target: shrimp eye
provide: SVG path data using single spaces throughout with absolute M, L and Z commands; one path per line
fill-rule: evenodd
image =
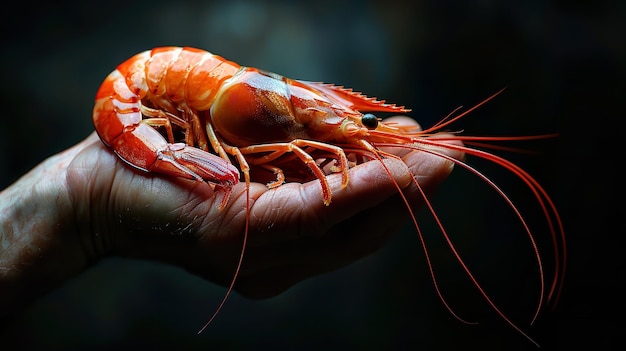
M 378 118 L 373 114 L 369 113 L 362 115 L 361 121 L 363 125 L 369 129 L 373 129 L 377 128 L 378 124 Z

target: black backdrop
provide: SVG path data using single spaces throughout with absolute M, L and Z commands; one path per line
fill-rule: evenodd
M 617 335 L 624 328 L 624 266 L 621 241 L 626 228 L 620 218 L 623 188 L 618 182 L 621 158 L 617 133 L 625 112 L 617 103 L 623 101 L 626 58 L 623 4 L 597 1 L 592 5 L 537 1 L 511 3 L 430 1 L 408 4 L 404 1 L 269 1 L 265 2 L 231 1 L 111 1 L 99 5 L 76 1 L 52 5 L 19 4 L 2 14 L 2 111 L 0 117 L 0 186 L 4 187 L 45 158 L 80 141 L 93 130 L 90 117 L 94 94 L 103 78 L 121 61 L 140 51 L 160 45 L 188 45 L 203 48 L 244 65 L 260 67 L 289 77 L 338 83 L 413 108 L 412 116 L 427 127 L 459 105 L 471 106 L 506 85 L 506 92 L 459 124 L 469 134 L 515 135 L 559 132 L 557 140 L 523 144 L 525 148 L 542 150 L 538 155 L 510 155 L 544 184 L 562 213 L 569 241 L 569 263 L 564 293 L 557 311 L 544 314 L 536 327 L 523 327 L 546 349 L 568 349 L 575 345 L 612 349 L 624 343 Z M 457 271 L 447 251 L 433 245 L 443 285 L 456 308 L 483 322 L 478 326 L 463 326 L 445 311 L 433 291 L 413 229 L 408 229 L 376 254 L 342 270 L 308 280 L 276 298 L 253 302 L 234 295 L 213 325 L 202 336 L 195 335 L 225 290 L 176 268 L 150 262 L 109 259 L 46 296 L 0 334 L 0 345 L 21 345 L 23 349 L 132 347 L 246 350 L 271 346 L 275 349 L 370 349 L 393 348 L 450 349 L 533 349 L 531 345 L 491 313 Z M 518 249 L 527 243 L 497 213 L 498 203 L 475 186 L 476 181 L 456 171 L 434 199 L 439 212 L 481 276 L 491 280 L 490 290 L 517 321 L 527 322 L 535 297 L 514 293 L 523 276 L 533 273 L 528 251 Z M 522 209 L 535 206 L 511 185 Z M 496 179 L 505 185 L 511 180 L 497 174 Z

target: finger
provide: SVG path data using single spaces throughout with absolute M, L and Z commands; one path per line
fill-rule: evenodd
M 258 245 L 295 239 L 300 237 L 319 236 L 326 232 L 334 225 L 351 217 L 365 209 L 376 206 L 409 184 L 411 179 L 407 166 L 399 159 L 386 159 L 382 161 L 368 162 L 350 169 L 349 174 L 349 182 L 345 188 L 341 187 L 341 174 L 333 174 L 327 177 L 329 183 L 332 190 L 332 199 L 329 206 L 324 205 L 324 200 L 319 181 L 313 181 L 302 184 L 298 183 L 290 183 L 284 184 L 274 189 L 269 190 L 256 200 L 252 209 L 253 229 L 257 237 L 250 236 L 250 245 Z
M 384 119 L 384 121 L 382 122 L 389 123 L 393 123 L 394 125 L 407 126 L 412 126 L 416 127 L 417 130 L 421 130 L 421 127 L 419 123 L 414 119 L 410 117 L 402 115 L 397 115 L 399 116 L 394 116 Z

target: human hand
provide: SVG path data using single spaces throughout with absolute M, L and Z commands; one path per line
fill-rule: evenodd
M 157 260 L 177 265 L 218 284 L 227 285 L 232 280 L 241 251 L 246 222 L 246 194 L 243 182 L 236 185 L 226 208 L 218 209 L 222 196 L 205 183 L 140 172 L 129 167 L 104 146 L 94 133 L 77 145 L 48 159 L 0 193 L 0 218 L 2 241 L 0 256 L 0 311 L 14 311 L 106 256 L 119 256 Z M 378 161 L 368 162 L 350 169 L 348 186 L 342 190 L 340 174 L 330 174 L 328 178 L 333 193 L 331 205 L 324 206 L 319 180 L 302 183 L 287 183 L 271 190 L 261 183 L 251 183 L 248 240 L 243 263 L 234 289 L 245 296 L 259 298 L 275 296 L 303 279 L 339 268 L 372 253 L 384 245 L 410 216 L 394 182 L 401 188 L 414 210 L 424 202 L 411 177 L 411 172 L 428 194 L 452 171 L 452 162 L 421 152 L 399 150 L 402 161 L 391 158 L 383 160 L 393 180 Z M 456 159 L 462 156 L 458 151 L 445 151 Z M 414 123 L 411 119 L 401 118 L 397 122 Z

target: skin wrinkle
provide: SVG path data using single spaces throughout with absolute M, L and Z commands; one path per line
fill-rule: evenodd
M 238 242 L 242 239 L 245 227 L 246 205 L 246 189 L 243 181 L 233 187 L 230 199 L 223 209 L 219 211 L 218 204 L 222 200 L 221 196 L 213 198 L 213 202 L 208 211 L 200 212 L 204 214 L 208 213 L 208 217 L 215 217 L 216 223 L 220 223 L 218 228 L 238 228 L 233 231 L 242 233 L 241 237 L 234 238 L 230 233 L 225 239 L 231 241 L 234 239 Z M 264 185 L 252 183 L 249 190 L 250 194 L 250 207 L 253 209 L 257 199 L 263 194 L 266 189 Z M 250 227 L 253 228 L 253 217 L 251 213 L 250 218 Z M 243 210 L 234 210 L 239 207 Z M 214 233 L 218 235 L 221 233 Z
M 91 231 L 92 244 L 94 249 L 94 261 L 96 261 L 101 257 L 114 251 L 115 247 L 114 237 L 112 234 L 116 230 L 110 226 L 119 223 L 112 218 L 111 213 L 121 213 L 107 208 L 112 203 L 110 199 L 116 196 L 116 190 L 115 185 L 118 180 L 117 173 L 113 167 L 107 167 L 104 171 L 94 176 L 88 176 L 88 179 L 93 179 L 93 183 L 99 182 L 106 181 L 106 185 L 103 187 L 91 184 L 91 191 L 102 188 L 104 190 L 96 196 L 91 196 L 90 199 L 96 199 L 97 203 L 88 203 L 90 211 L 85 211 L 90 214 L 87 219 L 92 226 Z M 101 217 L 100 214 L 106 214 Z M 111 174 L 110 178 L 107 174 Z M 100 149 L 99 153 L 103 152 Z
M 411 170 L 414 175 L 416 174 L 415 179 L 420 183 L 425 178 L 422 174 L 431 174 L 435 171 L 440 169 L 446 172 L 450 173 L 454 167 L 454 163 L 450 161 L 434 155 L 429 155 L 423 161 L 419 163 Z M 407 157 L 411 157 L 411 155 L 407 155 Z
M 273 194 L 272 198 L 268 201 L 259 204 L 258 208 L 264 209 L 265 213 L 269 208 L 271 215 L 266 218 L 261 227 L 272 227 L 265 232 L 264 244 L 268 243 L 268 236 L 273 243 L 314 235 L 318 235 L 326 228 L 321 224 L 322 221 L 316 211 L 309 210 L 317 207 L 318 203 L 322 204 L 321 195 L 317 194 L 322 192 L 318 181 L 316 180 L 306 184 L 292 183 L 286 183 L 272 190 Z M 276 221 L 285 223 L 287 225 L 275 225 Z M 299 205 L 293 206 L 294 198 Z M 310 224 L 304 226 L 302 222 Z M 283 218 L 279 221 L 277 217 Z
M 176 218 L 176 223 L 185 223 L 184 217 L 188 217 L 189 226 L 185 229 L 176 234 L 180 236 L 188 236 L 202 240 L 202 236 L 207 235 L 214 235 L 218 234 L 214 230 L 210 230 L 211 226 L 205 226 L 205 218 L 211 216 L 198 216 L 192 214 L 199 213 L 203 213 L 202 209 L 208 205 L 198 197 L 190 196 L 190 200 L 186 202 L 183 206 L 177 208 L 170 211 L 173 218 Z M 213 225 L 220 227 L 223 225 L 223 221 L 219 221 L 221 217 L 216 217 L 217 220 L 212 221 Z M 209 206 L 215 204 L 212 200 Z
M 132 203 L 133 207 L 132 213 L 122 208 L 117 210 L 125 214 L 124 220 L 137 229 L 138 242 L 130 244 L 141 246 L 144 240 L 150 240 L 154 238 L 158 240 L 167 239 L 173 234 L 168 228 L 167 223 L 173 223 L 172 230 L 176 228 L 178 236 L 189 237 L 195 237 L 195 233 L 200 226 L 202 221 L 193 213 L 200 213 L 203 204 L 200 198 L 200 193 L 206 193 L 206 191 L 199 191 L 195 184 L 183 184 L 184 180 L 175 180 L 182 188 L 191 186 L 194 191 L 186 192 L 180 192 L 168 186 L 162 186 L 162 183 L 169 181 L 157 175 L 144 176 L 139 174 L 134 176 L 138 186 L 133 186 L 133 193 L 123 193 L 119 202 L 127 204 Z M 159 194 L 157 196 L 171 200 L 170 204 L 181 204 L 173 207 L 163 207 L 148 198 L 145 194 Z M 121 254 L 129 251 L 127 244 L 120 243 L 115 251 Z M 161 218 L 155 218 L 144 213 L 146 211 L 156 211 L 162 213 Z M 126 230 L 115 230 L 114 237 L 123 237 Z M 183 228 L 179 223 L 188 223 Z M 141 191 L 145 188 L 153 190 Z
M 197 228 L 202 228 L 203 224 L 203 220 L 198 222 L 199 217 L 192 214 L 197 213 L 206 213 L 209 211 L 203 211 L 203 207 L 212 208 L 215 204 L 215 197 L 213 197 L 213 189 L 207 184 L 191 180 L 174 178 L 168 179 L 160 175 L 155 174 L 151 176 L 148 188 L 148 193 L 159 193 L 159 196 L 172 200 L 172 203 L 179 203 L 182 205 L 169 209 L 163 209 L 164 218 L 172 217 L 177 222 L 182 222 L 185 217 L 189 218 L 189 222 L 198 223 L 191 226 Z M 168 182 L 174 182 L 181 187 L 187 187 L 191 190 L 187 192 L 178 192 L 171 188 L 161 185 L 163 181 Z M 153 201 L 150 200 L 143 206 L 144 208 L 156 206 Z M 180 201 L 176 198 L 184 194 L 184 198 Z M 181 231 L 179 235 L 185 235 Z
M 311 186 L 311 183 L 303 184 L 297 184 L 299 198 L 302 205 L 296 208 L 297 212 L 294 212 L 290 217 L 291 221 L 295 221 L 296 223 L 294 232 L 299 233 L 298 237 L 314 237 L 323 234 L 325 229 L 329 227 L 327 223 L 327 219 L 320 213 L 319 206 L 314 206 L 312 211 L 303 211 L 305 206 L 308 206 L 313 203 L 319 203 L 321 200 L 321 186 L 318 181 L 313 183 L 317 186 Z M 335 193 L 332 187 L 332 177 L 327 177 L 328 181 L 331 186 L 331 194 Z M 316 191 L 315 195 L 312 194 L 312 191 Z M 309 225 L 305 225 L 305 223 L 309 223 Z M 330 206 L 332 205 L 332 200 Z
M 116 181 L 115 163 L 106 164 L 109 155 L 102 153 L 106 150 L 97 149 L 95 159 L 98 164 L 97 167 L 82 166 L 93 161 L 82 157 L 83 153 L 79 151 L 71 163 L 70 171 L 66 177 L 66 186 L 74 197 L 70 204 L 73 208 L 75 226 L 79 229 L 79 240 L 82 244 L 90 262 L 94 263 L 103 255 L 111 251 L 113 246 L 111 233 L 114 231 L 109 227 L 102 224 L 119 223 L 119 218 L 114 218 L 114 222 L 101 217 L 100 214 L 110 212 L 107 208 L 113 193 L 113 185 Z M 93 134 L 78 145 L 90 147 L 99 140 Z M 82 192 L 91 194 L 87 198 L 90 202 L 84 203 L 74 196 Z M 104 186 L 96 185 L 104 179 L 108 184 Z M 76 184 L 83 185 L 86 190 L 74 188 Z M 102 190 L 101 192 L 95 193 L 96 190 Z M 100 170 L 96 174 L 95 169 Z
M 81 206 L 82 202 L 77 202 L 75 196 L 76 192 L 74 189 L 73 184 L 86 184 L 88 178 L 84 173 L 86 168 L 74 166 L 74 172 L 67 172 L 65 178 L 65 188 L 68 189 L 71 198 L 70 205 L 70 213 L 74 214 L 71 218 L 73 224 L 76 229 L 77 236 L 77 240 L 81 247 L 87 262 L 92 262 L 95 258 L 95 253 L 89 251 L 89 247 L 83 238 L 89 237 L 87 233 L 91 231 L 85 229 L 81 223 L 84 223 L 83 218 L 85 218 L 77 214 L 82 213 Z M 87 141 L 83 141 L 76 146 L 81 145 Z M 71 163 L 73 164 L 76 158 Z M 91 224 L 91 221 L 86 222 Z M 89 197 L 93 199 L 93 196 Z
M 118 174 L 115 167 L 115 163 L 112 163 L 99 172 L 94 172 L 95 169 L 99 169 L 101 167 L 86 168 L 86 184 L 93 195 L 89 197 L 90 201 L 87 205 L 88 209 L 83 212 L 89 215 L 88 217 L 80 219 L 90 224 L 90 231 L 83 236 L 92 240 L 91 245 L 93 248 L 93 255 L 92 259 L 94 263 L 102 256 L 109 254 L 115 250 L 114 234 L 115 230 L 112 225 L 120 223 L 116 220 L 119 218 L 111 218 L 111 213 L 123 213 L 109 208 L 109 204 L 115 203 L 110 200 L 117 196 L 115 184 L 120 181 L 118 179 Z M 99 149 L 97 159 L 99 163 L 109 159 L 103 154 L 104 150 Z M 102 190 L 98 194 L 93 194 L 98 189 Z M 93 199 L 96 200 L 94 204 Z
M 98 164 L 94 167 L 82 166 L 90 164 L 91 160 L 83 157 L 84 153 L 79 153 L 72 163 L 72 172 L 67 176 L 72 178 L 67 184 L 74 196 L 84 193 L 90 193 L 85 204 L 76 197 L 72 203 L 79 206 L 74 210 L 76 223 L 82 223 L 78 228 L 85 228 L 80 231 L 84 248 L 89 257 L 91 262 L 95 262 L 104 255 L 112 253 L 117 245 L 115 240 L 116 227 L 123 227 L 125 221 L 123 208 L 108 208 L 109 204 L 116 204 L 110 200 L 117 196 L 117 188 L 115 184 L 119 182 L 116 168 L 118 160 L 112 159 L 104 148 L 97 148 L 96 153 L 96 158 Z M 92 142 L 87 148 L 96 147 L 97 138 L 86 138 L 85 143 Z M 83 184 L 84 188 L 79 189 L 74 187 L 75 184 Z
M 207 207 L 207 201 L 210 202 L 208 205 L 210 209 L 215 203 L 215 196 L 206 196 L 207 192 L 205 191 L 211 188 L 207 184 L 194 181 L 190 186 L 191 191 L 186 194 L 184 201 L 182 201 L 180 206 L 170 209 L 163 215 L 166 217 L 171 217 L 176 219 L 176 222 L 183 222 L 183 217 L 188 217 L 192 227 L 189 227 L 189 235 L 195 237 L 197 233 L 201 233 L 205 219 L 192 214 L 199 213 L 205 213 L 209 212 L 202 210 Z M 162 189 L 156 185 L 157 181 L 154 181 L 149 184 L 153 192 L 158 192 Z M 171 194 L 168 192 L 162 195 L 170 199 L 171 195 L 176 196 L 179 194 Z M 210 198 L 207 200 L 202 200 L 203 195 Z M 183 230 L 178 235 L 186 235 Z M 213 224 L 217 224 L 214 220 Z M 197 231 L 193 229 L 197 227 Z M 209 228 L 208 226 L 203 228 Z
M 265 198 L 261 202 L 257 199 L 251 209 L 251 223 L 250 228 L 260 230 L 263 237 L 257 240 L 254 236 L 250 238 L 248 242 L 251 246 L 255 246 L 257 242 L 261 241 L 265 245 L 269 243 L 279 242 L 292 238 L 295 232 L 299 236 L 311 235 L 313 226 L 300 226 L 301 216 L 306 216 L 308 222 L 311 218 L 311 214 L 304 210 L 303 206 L 308 206 L 317 199 L 308 199 L 306 193 L 308 190 L 298 183 L 286 183 L 273 189 L 269 189 L 265 194 L 271 194 L 269 199 Z M 298 194 L 300 206 L 287 206 L 288 203 L 294 201 L 294 194 Z M 276 225 L 277 222 L 289 222 L 288 227 Z M 285 236 L 277 236 L 276 233 L 283 233 Z M 320 223 L 317 221 L 312 221 L 312 223 Z M 285 217 L 290 219 L 285 221 Z M 319 187 L 319 183 L 315 184 Z

